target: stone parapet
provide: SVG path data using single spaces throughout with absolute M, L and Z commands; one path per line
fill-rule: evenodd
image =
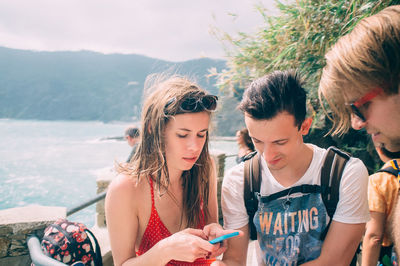
M 226 155 L 223 151 L 213 150 L 211 150 L 211 154 L 214 160 L 216 166 L 217 176 L 217 193 L 218 207 L 218 211 L 219 223 L 223 225 L 222 211 L 220 203 L 221 203 L 221 188 L 224 175 L 224 172 Z
M 96 180 L 97 186 L 97 194 L 98 194 L 106 190 L 113 179 L 117 174 L 113 168 L 107 168 L 102 171 L 102 172 L 98 174 L 98 176 Z M 104 199 L 99 201 L 96 204 L 96 225 L 101 228 L 106 226 L 105 214 L 105 210 L 104 203 L 105 205 L 105 201 Z
M 28 234 L 34 234 L 41 238 L 43 237 L 43 232 L 46 227 L 58 219 L 66 217 L 66 208 L 62 207 L 50 207 L 37 205 L 25 206 L 27 207 L 12 208 L 0 211 L 0 265 L 28 265 L 30 260 L 26 241 Z
M 211 155 L 214 160 L 216 167 L 217 173 L 217 177 L 222 181 L 224 174 L 225 162 L 226 156 L 225 152 L 217 150 L 211 150 Z

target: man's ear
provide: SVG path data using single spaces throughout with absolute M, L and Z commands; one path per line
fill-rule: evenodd
M 313 120 L 311 117 L 307 117 L 303 122 L 300 129 L 302 135 L 304 136 L 308 134 L 312 124 Z

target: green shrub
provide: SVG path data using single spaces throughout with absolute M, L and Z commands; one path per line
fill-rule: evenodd
M 398 4 L 400 1 L 344 0 L 340 1 L 329 0 L 325 1 L 307 0 L 297 0 L 286 3 L 275 1 L 280 12 L 279 16 L 268 16 L 266 8 L 261 5 L 255 6 L 259 14 L 264 20 L 264 24 L 254 33 L 238 32 L 236 37 L 214 28 L 214 34 L 224 46 L 228 60 L 227 64 L 228 68 L 220 72 L 210 69 L 210 76 L 217 76 L 217 84 L 222 91 L 232 93 L 240 99 L 244 90 L 252 80 L 275 70 L 298 69 L 306 81 L 306 85 L 308 92 L 310 114 L 314 116 L 313 127 L 306 141 L 320 144 L 321 146 L 336 145 L 363 159 L 371 172 L 377 169 L 380 163 L 372 146 L 368 147 L 369 138 L 365 132 L 350 131 L 347 135 L 340 138 L 324 137 L 329 131 L 331 125 L 320 107 L 317 95 L 318 85 L 322 69 L 325 63 L 324 56 L 328 49 L 342 36 L 351 31 L 358 21 L 365 17 L 375 14 L 389 5 Z

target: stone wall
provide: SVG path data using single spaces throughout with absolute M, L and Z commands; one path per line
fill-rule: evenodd
M 212 155 L 214 160 L 216 164 L 218 183 L 217 182 L 218 187 L 217 192 L 218 208 L 218 212 L 219 222 L 222 226 L 223 222 L 222 212 L 221 205 L 221 188 L 224 175 L 225 161 L 226 157 L 225 153 L 216 151 L 212 151 Z
M 98 194 L 106 190 L 112 180 L 117 174 L 113 169 L 107 169 L 102 172 L 99 175 L 96 181 L 97 183 L 97 192 Z M 104 203 L 105 205 L 105 201 L 104 199 L 102 200 L 97 202 L 96 205 L 96 225 L 101 228 L 106 226 L 105 214 L 105 210 Z
M 28 234 L 35 234 L 40 238 L 42 238 L 44 229 L 59 218 L 66 218 L 66 208 L 62 207 L 48 207 L 36 205 L 23 207 L 0 210 L 0 265 L 11 265 L 15 266 L 24 265 L 30 265 L 30 258 L 26 242 Z

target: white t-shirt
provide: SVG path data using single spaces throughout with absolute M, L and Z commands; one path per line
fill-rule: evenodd
M 345 167 L 340 184 L 339 196 L 339 200 L 333 220 L 340 222 L 349 224 L 364 223 L 369 220 L 369 212 L 367 195 L 368 187 L 368 173 L 366 168 L 362 161 L 356 158 L 350 158 Z M 248 216 L 244 202 L 244 179 L 243 175 L 244 169 L 244 164 L 243 162 L 228 170 L 224 177 L 221 193 L 221 204 L 224 221 L 224 227 L 227 229 L 238 229 L 248 224 Z M 320 185 L 320 179 L 321 169 L 327 150 L 308 143 L 313 148 L 313 156 L 311 164 L 304 175 L 292 186 L 296 186 L 304 184 L 311 184 Z M 262 196 L 266 196 L 288 188 L 278 183 L 269 170 L 265 161 L 262 156 L 259 156 L 261 163 L 261 185 L 260 192 Z

